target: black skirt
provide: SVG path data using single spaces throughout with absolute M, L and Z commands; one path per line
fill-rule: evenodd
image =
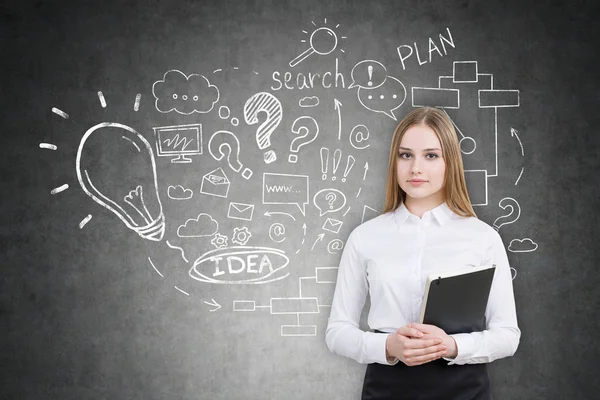
M 416 366 L 407 366 L 401 361 L 392 366 L 375 363 L 367 365 L 362 392 L 362 400 L 439 400 L 488 400 L 492 399 L 486 364 L 448 365 L 448 361 L 439 359 L 428 363 Z

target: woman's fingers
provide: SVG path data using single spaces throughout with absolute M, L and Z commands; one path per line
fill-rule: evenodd
M 423 337 L 424 334 L 420 330 L 406 326 L 403 326 L 397 330 L 397 334 L 398 333 L 405 336 L 418 338 Z
M 442 343 L 442 340 L 438 338 L 435 338 L 431 339 L 409 339 L 405 341 L 405 343 L 404 347 L 410 349 L 417 349 L 426 348 L 438 345 Z
M 445 351 L 444 349 L 444 351 L 440 351 L 420 356 L 412 357 L 406 359 L 405 364 L 409 366 L 414 366 L 419 365 L 433 361 L 442 357 Z
M 440 352 L 444 353 L 447 347 L 442 344 L 437 345 L 424 348 L 412 349 L 406 349 L 405 347 L 404 354 L 405 358 L 419 357 L 429 355 Z

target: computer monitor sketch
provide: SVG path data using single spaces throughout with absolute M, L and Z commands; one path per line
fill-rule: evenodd
M 155 127 L 154 130 L 156 141 L 157 155 L 162 157 L 177 156 L 171 160 L 171 163 L 191 163 L 192 159 L 186 156 L 195 155 L 200 155 L 203 153 L 202 144 L 202 128 L 201 124 L 190 124 L 186 125 Z

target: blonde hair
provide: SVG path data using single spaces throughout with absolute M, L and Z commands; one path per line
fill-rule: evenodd
M 442 153 L 445 164 L 445 171 L 443 191 L 445 201 L 450 209 L 458 215 L 466 217 L 476 217 L 468 195 L 464 173 L 464 169 L 457 135 L 451 120 L 445 112 L 436 108 L 428 107 L 422 107 L 414 110 L 405 116 L 396 128 L 391 143 L 384 213 L 394 210 L 406 201 L 406 192 L 400 187 L 397 176 L 397 162 L 399 155 L 399 147 L 406 130 L 415 125 L 424 125 L 432 129 L 441 143 Z

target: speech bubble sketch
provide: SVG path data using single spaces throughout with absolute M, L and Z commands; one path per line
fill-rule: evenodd
M 319 98 L 316 96 L 308 96 L 310 97 L 305 97 L 299 100 L 299 106 L 304 108 L 315 107 L 319 105 Z
M 210 154 L 215 160 L 219 161 L 225 157 L 226 157 L 228 164 L 233 171 L 238 172 L 243 168 L 243 164 L 239 161 L 240 145 L 238 138 L 232 133 L 228 131 L 216 131 L 209 140 L 208 146 Z M 249 168 L 244 168 L 241 174 L 245 179 L 249 179 L 253 173 Z
M 184 188 L 182 185 L 177 185 L 173 186 L 168 186 L 168 188 L 167 193 L 169 198 L 175 200 L 188 200 L 192 198 L 193 196 L 193 190 Z
M 244 106 L 244 117 L 247 124 L 252 125 L 259 123 L 258 114 L 262 112 L 266 114 L 266 120 L 257 128 L 256 135 L 256 142 L 260 150 L 264 150 L 271 146 L 271 136 L 282 120 L 282 106 L 280 101 L 273 95 L 267 92 L 261 92 L 254 95 L 247 100 Z M 272 149 L 264 153 L 264 161 L 268 164 L 276 160 L 276 154 Z
M 504 225 L 511 224 L 518 220 L 520 216 L 521 211 L 519 203 L 515 199 L 508 197 L 499 200 L 499 206 L 504 210 L 509 209 L 507 213 L 499 217 L 494 221 L 493 226 L 497 231 Z
M 218 222 L 210 215 L 206 213 L 201 213 L 195 218 L 189 219 L 182 225 L 178 227 L 177 232 L 177 236 L 182 237 L 210 237 L 216 234 L 218 230 Z
M 339 27 L 339 23 L 335 28 L 330 28 L 326 26 L 323 26 L 316 29 L 310 34 L 309 43 L 309 48 L 292 60 L 289 64 L 292 68 L 313 54 L 323 55 L 327 55 L 333 52 L 338 47 L 338 37 L 336 33 L 333 29 Z M 304 43 L 307 41 L 303 39 L 300 41 Z M 312 21 L 310 22 L 316 27 L 315 23 Z M 340 38 L 346 39 L 345 35 Z M 308 34 L 307 30 L 302 32 Z M 340 52 L 345 52 L 342 48 Z M 326 18 L 324 22 L 326 23 Z
M 532 239 L 528 238 L 522 239 L 512 239 L 508 247 L 509 251 L 517 253 L 522 252 L 532 252 L 538 249 L 538 245 Z
M 283 250 L 267 247 L 233 246 L 212 250 L 199 257 L 194 263 L 189 272 L 189 276 L 194 279 L 203 282 L 225 284 L 263 284 L 286 278 L 290 273 L 285 273 L 285 269 L 290 260 Z
M 349 141 L 352 146 L 353 147 L 358 150 L 362 150 L 368 148 L 371 144 L 362 144 L 360 143 L 369 141 L 370 133 L 368 129 L 365 125 L 359 124 L 354 127 L 350 133 L 349 137 Z
M 346 202 L 346 196 L 341 191 L 331 188 L 323 189 L 316 193 L 313 199 L 313 203 L 317 208 L 320 212 L 320 216 L 324 216 L 325 214 L 330 213 L 337 212 L 345 206 Z
M 349 89 L 356 87 L 369 88 L 373 89 L 383 85 L 387 78 L 387 70 L 383 64 L 374 60 L 363 60 L 354 66 L 351 72 L 352 82 L 348 88 Z
M 309 202 L 309 180 L 307 175 L 280 174 L 274 173 L 263 173 L 263 204 L 285 204 L 296 205 L 304 217 L 305 214 L 305 207 Z
M 286 233 L 286 229 L 284 225 L 280 223 L 274 223 L 270 226 L 269 231 L 269 236 L 273 242 L 278 243 L 280 243 L 286 240 L 285 233 Z
M 162 113 L 167 113 L 174 111 L 180 114 L 187 115 L 194 113 L 209 113 L 213 108 L 215 103 L 219 101 L 220 96 L 218 88 L 210 83 L 204 75 L 194 74 L 187 75 L 178 70 L 169 70 L 164 74 L 163 79 L 155 82 L 152 87 L 152 91 L 155 98 L 155 106 L 157 110 Z
M 384 84 L 377 88 L 373 89 L 359 88 L 357 93 L 360 103 L 367 109 L 371 111 L 385 114 L 394 120 L 398 120 L 392 111 L 398 108 L 404 103 L 407 94 L 405 86 L 401 81 L 394 77 L 388 76 Z
M 294 121 L 291 129 L 294 134 L 296 134 L 296 138 L 290 143 L 290 152 L 294 153 L 298 153 L 300 148 L 301 147 L 314 141 L 318 137 L 319 131 L 319 126 L 314 118 L 307 116 L 303 116 L 298 118 Z M 291 163 L 296 163 L 298 160 L 298 154 L 290 154 L 287 160 Z

